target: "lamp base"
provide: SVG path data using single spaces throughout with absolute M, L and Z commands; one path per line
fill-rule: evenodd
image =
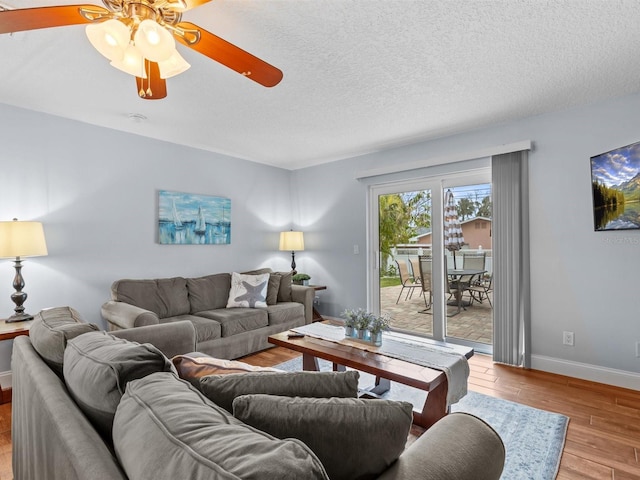
M 23 313 L 21 314 L 15 314 L 8 318 L 4 320 L 6 324 L 7 323 L 21 322 L 31 320 L 35 317 L 32 315 L 24 313 Z

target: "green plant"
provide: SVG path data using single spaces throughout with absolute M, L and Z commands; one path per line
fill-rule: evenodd
M 369 326 L 370 331 L 375 334 L 384 331 L 389 330 L 391 322 L 391 319 L 388 314 L 384 314 L 379 316 L 372 315 Z
M 305 280 L 310 280 L 311 277 L 307 274 L 303 273 L 298 273 L 292 276 L 292 281 L 297 282 L 301 282 Z
M 352 327 L 357 329 L 362 330 L 368 329 L 370 321 L 373 317 L 373 314 L 366 312 L 364 309 L 360 308 L 355 310 L 346 309 L 342 315 L 345 319 L 345 326 Z

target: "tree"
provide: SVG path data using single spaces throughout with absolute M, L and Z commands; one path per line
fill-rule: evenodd
M 456 210 L 461 221 L 462 220 L 466 220 L 467 217 L 473 216 L 476 210 L 476 204 L 471 200 L 467 198 L 461 198 L 456 206 Z
M 490 218 L 492 217 L 492 206 L 491 199 L 489 196 L 485 196 L 479 204 L 478 209 L 475 216 Z
M 407 230 L 410 219 L 409 209 L 399 194 L 379 195 L 379 230 L 380 250 L 382 254 L 391 255 L 393 247 L 399 243 L 406 243 L 410 237 Z

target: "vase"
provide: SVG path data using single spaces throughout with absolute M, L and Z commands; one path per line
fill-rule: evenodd
M 381 346 L 382 342 L 382 332 L 380 331 L 378 332 L 371 332 L 370 340 L 373 345 L 376 346 Z
M 351 326 L 345 326 L 345 337 L 353 337 L 353 332 L 354 328 Z

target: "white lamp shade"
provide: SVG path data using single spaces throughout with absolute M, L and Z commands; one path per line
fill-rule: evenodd
M 8 221 L 0 222 L 0 258 L 8 258 L 38 256 L 46 256 L 48 253 L 42 223 L 38 222 L 24 221 Z
M 299 231 L 287 231 L 280 233 L 280 239 L 279 250 L 284 251 L 304 251 L 304 245 L 303 232 Z
M 190 68 L 190 64 L 184 60 L 184 59 L 175 49 L 174 52 L 169 59 L 158 63 L 160 73 L 160 77 L 164 79 L 169 78 L 184 72 L 185 71 Z
M 134 76 L 147 79 L 147 76 L 144 64 L 145 60 L 140 51 L 135 46 L 130 44 L 125 50 L 123 58 L 120 60 L 113 60 L 111 63 L 112 66 L 124 72 Z
M 111 19 L 104 22 L 87 25 L 85 31 L 90 42 L 96 50 L 111 61 L 123 59 L 122 58 L 130 40 L 130 30 L 125 24 L 115 19 Z
M 168 30 L 152 20 L 146 19 L 140 23 L 134 36 L 134 41 L 136 46 L 144 57 L 154 62 L 160 62 L 168 60 L 175 51 L 175 41 L 172 34 Z

